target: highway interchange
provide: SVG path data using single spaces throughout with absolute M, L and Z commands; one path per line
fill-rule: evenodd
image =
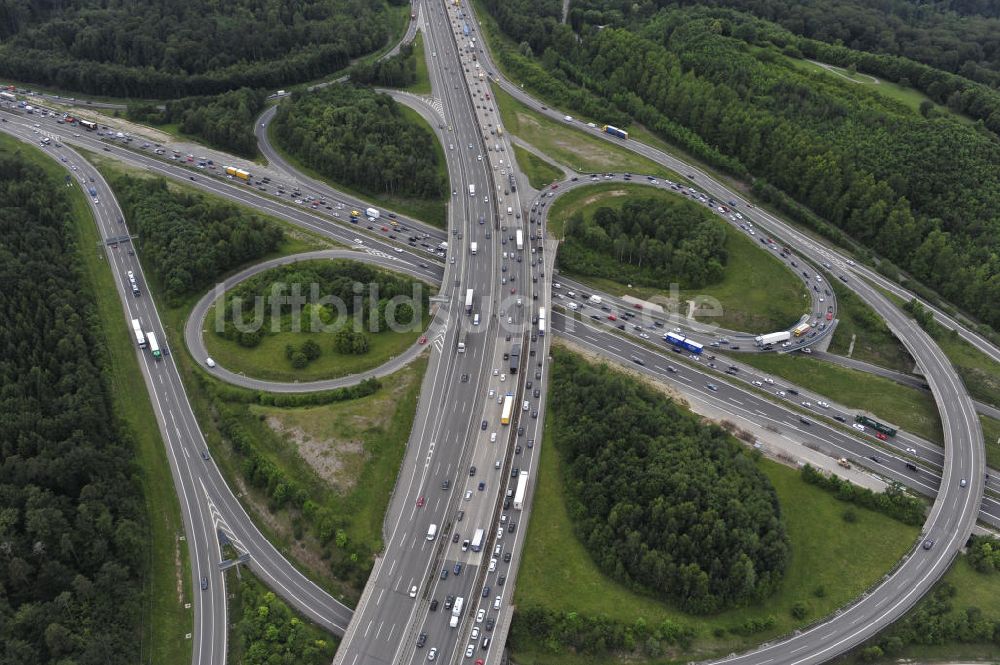
M 483 150 L 486 141 L 499 144 L 507 139 L 487 132 L 499 119 L 480 96 L 484 88 L 466 54 L 459 56 L 459 9 L 438 3 L 416 4 L 425 36 L 432 83 L 443 108 L 449 173 L 455 191 L 449 219 L 450 237 L 407 220 L 405 225 L 435 240 L 448 237 L 452 260 L 441 266 L 430 253 L 324 218 L 312 206 L 290 205 L 240 184 L 201 175 L 139 151 L 116 146 L 109 149 L 115 158 L 239 201 L 349 245 L 359 238 L 367 258 L 442 285 L 443 301 L 428 336 L 439 342 L 424 380 L 417 417 L 386 521 L 386 548 L 377 561 L 357 612 L 353 614 L 310 582 L 268 544 L 231 493 L 209 457 L 171 357 L 155 363 L 146 353 L 140 359 L 168 451 L 189 539 L 195 590 L 206 580 L 206 590 L 195 594 L 194 663 L 224 663 L 226 623 L 219 530 L 249 554 L 250 567 L 305 615 L 345 637 L 335 662 L 416 662 L 432 647 L 443 661 L 460 662 L 473 627 L 486 636 L 479 609 L 497 622 L 492 647 L 474 653 L 493 662 L 498 658 L 507 624 L 527 511 L 510 513 L 506 524 L 520 522 L 513 532 L 494 533 L 512 467 L 527 470 L 533 483 L 535 449 L 526 442 L 541 439 L 545 392 L 533 399 L 525 383 L 547 386 L 546 338 L 531 339 L 530 313 L 549 304 L 551 268 L 533 259 L 553 257 L 528 240 L 521 261 L 502 258 L 511 248 L 513 228 L 531 229 L 526 220 L 506 215 L 506 205 L 528 216 L 517 192 L 503 196 L 499 168 L 511 169 L 509 143 L 501 151 Z M 935 543 L 929 551 L 917 547 L 883 584 L 839 614 L 801 634 L 730 660 L 741 663 L 809 663 L 827 660 L 872 635 L 907 610 L 942 573 L 965 540 L 978 514 L 984 475 L 982 436 L 972 403 L 947 360 L 928 337 L 864 279 L 886 281 L 763 211 L 757 210 L 705 174 L 654 149 L 630 141 L 624 145 L 698 181 L 698 188 L 720 201 L 736 200 L 746 216 L 816 265 L 829 263 L 883 318 L 917 360 L 942 412 L 945 450 L 908 438 L 921 459 L 943 471 L 939 477 L 926 468 L 916 480 L 902 466 L 906 451 L 885 451 L 848 433 L 819 414 L 809 415 L 810 426 L 799 421 L 801 411 L 759 396 L 763 387 L 744 383 L 765 378 L 747 367 L 724 379 L 711 370 L 669 361 L 670 353 L 649 351 L 649 341 L 620 334 L 605 321 L 574 322 L 552 313 L 554 329 L 595 350 L 667 381 L 695 383 L 687 388 L 749 420 L 769 420 L 796 439 L 812 441 L 835 454 L 882 456 L 883 462 L 867 463 L 887 478 L 899 479 L 936 499 L 923 534 Z M 162 339 L 166 339 L 151 299 L 127 293 L 124 273 L 133 270 L 145 292 L 141 267 L 125 241 L 104 248 L 117 279 L 127 318 L 139 318 Z M 81 157 L 62 147 L 83 187 L 91 176 L 99 194 L 91 203 L 101 232 L 109 240 L 127 233 L 109 187 Z M 460 326 L 469 324 L 461 303 L 466 289 L 473 288 L 482 322 L 465 354 L 454 353 Z M 510 428 L 500 428 L 496 392 L 511 390 L 531 403 Z M 430 601 L 463 594 L 468 602 L 460 626 L 451 633 L 443 607 L 430 612 Z M 506 335 L 523 341 L 522 371 L 500 381 L 510 343 Z M 482 553 L 463 552 L 451 534 L 467 539 L 477 524 L 492 536 Z M 4 128 L 28 143 L 38 140 L 30 119 L 12 116 Z M 560 119 L 562 114 L 542 106 L 501 78 L 500 85 L 532 107 Z M 91 134 L 62 140 L 95 150 L 108 147 Z M 995 524 L 1000 512 L 988 496 L 979 517 Z M 960 328 L 962 335 L 995 358 L 999 353 L 976 335 Z M 495 539 L 502 547 L 496 571 L 481 565 L 492 557 Z M 422 631 L 432 636 L 422 652 L 413 646 Z M 481 249 L 475 258 L 463 249 L 474 239 Z M 441 529 L 433 542 L 425 538 L 432 522 Z M 344 206 L 366 205 L 340 194 Z M 461 575 L 439 575 L 462 563 Z M 478 63 L 495 73 L 482 51 Z M 852 412 L 830 405 L 830 414 Z M 815 403 L 823 396 L 805 393 Z

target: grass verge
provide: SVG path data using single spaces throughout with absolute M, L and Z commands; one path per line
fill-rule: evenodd
M 804 483 L 796 471 L 766 460 L 757 462 L 777 490 L 793 553 L 782 589 L 764 602 L 710 616 L 691 616 L 648 596 L 637 594 L 603 575 L 575 536 L 567 511 L 559 469 L 560 457 L 551 442 L 551 433 L 546 431 L 541 449 L 538 484 L 515 597 L 518 607 L 540 606 L 557 612 L 606 617 L 630 625 L 642 618 L 651 627 L 667 620 L 696 629 L 696 638 L 688 651 L 669 653 L 671 662 L 695 659 L 744 649 L 828 614 L 862 592 L 892 566 L 912 544 L 918 530 L 868 510 L 844 504 L 821 489 Z M 626 657 L 573 655 L 547 645 L 512 643 L 512 651 L 518 663 L 559 665 L 625 662 Z M 729 629 L 773 616 L 774 624 L 765 631 L 746 637 L 733 634 Z M 798 621 L 789 614 L 793 605 L 804 602 L 808 615 Z M 847 523 L 842 516 L 849 507 L 857 519 Z
M 894 370 L 906 373 L 912 372 L 915 363 L 905 348 L 894 336 L 879 316 L 852 291 L 843 286 L 838 279 L 831 279 L 828 272 L 827 284 L 832 286 L 837 298 L 837 314 L 838 322 L 828 350 L 832 353 L 844 356 L 851 350 L 850 357 Z
M 801 281 L 793 278 L 787 268 L 744 235 L 723 222 L 716 221 L 726 227 L 728 260 L 722 281 L 693 291 L 681 290 L 678 294 L 681 301 L 682 314 L 686 314 L 686 300 L 699 295 L 717 299 L 722 307 L 722 316 L 701 319 L 705 322 L 740 331 L 768 332 L 786 328 L 798 320 L 809 309 L 809 298 Z M 638 184 L 602 183 L 576 189 L 560 197 L 550 210 L 548 226 L 551 235 L 561 239 L 565 220 L 580 211 L 588 217 L 601 207 L 621 208 L 628 196 L 640 196 L 675 200 L 678 195 L 671 191 Z M 617 295 L 627 294 L 639 297 L 670 296 L 668 288 L 632 287 L 610 280 L 569 274 L 598 288 Z
M 680 175 L 650 160 L 593 136 L 550 119 L 531 110 L 492 83 L 491 91 L 495 98 L 503 124 L 508 132 L 521 138 L 558 162 L 580 172 L 630 172 L 680 180 Z M 600 130 L 587 128 L 595 133 Z
M 531 186 L 535 189 L 541 190 L 551 183 L 561 179 L 564 174 L 562 170 L 537 156 L 521 146 L 514 144 L 513 148 L 516 161 L 518 165 L 527 177 Z
M 947 356 L 961 377 L 970 394 L 976 399 L 989 404 L 1000 407 L 1000 364 L 984 354 L 952 332 L 935 335 L 935 340 Z
M 843 405 L 872 413 L 876 418 L 943 446 L 943 433 L 938 411 L 930 393 L 899 384 L 889 379 L 832 364 L 800 354 L 745 354 L 740 360 L 759 369 L 776 375 L 805 388 L 818 392 Z
M 1000 468 L 1000 421 L 990 417 L 980 415 L 979 417 L 983 431 L 985 444 L 986 461 L 987 465 L 995 469 Z
M 424 49 L 422 32 L 418 31 L 412 43 L 413 47 L 412 55 L 415 59 L 416 80 L 411 84 L 402 89 L 419 95 L 431 95 L 432 91 Z
M 306 165 L 295 156 L 282 148 L 275 139 L 270 124 L 268 130 L 271 145 L 293 168 L 309 177 L 322 182 L 335 189 L 370 202 L 377 207 L 389 209 L 440 228 L 446 228 L 448 196 L 433 200 L 426 200 L 395 196 L 386 193 L 365 191 L 337 182 Z M 401 103 L 397 103 L 402 112 L 410 121 L 420 125 L 435 137 L 434 143 L 438 158 L 438 171 L 448 183 L 444 150 L 433 131 L 420 114 Z
M 140 619 L 143 661 L 156 663 L 185 662 L 191 658 L 191 643 L 182 637 L 192 629 L 192 612 L 183 606 L 191 600 L 190 577 L 187 546 L 178 539 L 184 531 L 166 453 L 136 356 L 134 342 L 123 312 L 114 280 L 106 260 L 99 233 L 83 193 L 75 185 L 69 195 L 72 213 L 69 223 L 75 236 L 82 275 L 93 298 L 100 324 L 94 335 L 103 344 L 104 375 L 108 385 L 115 415 L 123 420 L 135 441 L 135 461 L 139 471 L 147 517 L 147 560 L 140 564 L 145 566 L 143 615 Z M 0 150 L 20 150 L 23 158 L 43 168 L 55 183 L 64 183 L 65 171 L 34 148 L 0 134 Z

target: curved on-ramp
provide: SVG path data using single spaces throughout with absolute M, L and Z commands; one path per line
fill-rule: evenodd
M 204 327 L 207 313 L 230 289 L 253 276 L 278 267 L 304 261 L 342 259 L 368 263 L 398 272 L 404 272 L 422 281 L 426 278 L 407 265 L 391 257 L 352 250 L 319 250 L 271 259 L 251 266 L 227 278 L 199 300 L 185 323 L 184 334 L 185 342 L 197 363 L 214 376 L 228 383 L 249 389 L 280 393 L 302 393 L 333 389 L 353 385 L 367 378 L 388 376 L 414 360 L 429 346 L 417 343 L 408 348 L 405 352 L 370 370 L 337 378 L 307 382 L 284 382 L 253 378 L 227 369 L 217 364 L 214 368 L 207 367 L 206 360 L 209 356 L 202 337 L 208 330 Z M 431 340 L 443 327 L 443 322 L 435 316 L 425 334 L 426 340 Z

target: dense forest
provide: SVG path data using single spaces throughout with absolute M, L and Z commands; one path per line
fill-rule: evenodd
M 139 233 L 143 260 L 158 278 L 169 302 L 176 303 L 180 298 L 208 287 L 214 279 L 228 270 L 274 251 L 284 239 L 284 232 L 276 224 L 226 202 L 169 188 L 163 179 L 137 178 L 121 175 L 110 180 L 117 198 L 134 231 Z
M 803 2 L 799 0 L 659 0 L 637 4 L 629 0 L 581 0 L 570 5 L 570 22 L 577 27 L 585 23 L 592 25 L 619 25 L 648 18 L 660 8 L 673 4 L 731 8 L 774 22 L 798 35 L 832 44 L 841 44 L 853 50 L 900 56 L 992 86 L 1000 84 L 1000 4 L 986 0 L 939 0 L 932 2 L 909 0 L 843 0 L 819 2 Z
M 422 315 L 415 319 L 414 307 L 407 303 L 416 295 L 421 313 L 428 311 L 430 293 L 428 289 L 407 278 L 354 261 L 338 260 L 298 262 L 261 273 L 242 282 L 227 293 L 225 307 L 225 328 L 217 334 L 249 348 L 257 346 L 267 333 L 291 330 L 293 306 L 288 303 L 275 307 L 268 304 L 259 318 L 251 304 L 274 293 L 285 295 L 300 290 L 302 302 L 298 324 L 303 332 L 313 331 L 314 324 L 319 326 L 318 331 L 328 326 L 342 325 L 331 337 L 333 343 L 330 348 L 339 353 L 364 353 L 368 347 L 366 334 L 391 329 L 391 325 L 421 325 Z M 325 349 L 312 347 L 288 349 L 289 361 L 300 352 L 308 361 L 317 358 Z M 275 311 L 279 314 L 281 321 L 272 321 Z M 359 284 L 365 286 L 360 294 L 354 287 Z M 405 300 L 398 303 L 391 302 L 398 296 Z M 234 311 L 240 312 L 240 321 L 236 321 Z M 234 310 L 233 303 L 238 300 L 241 306 Z M 336 305 L 341 303 L 344 309 L 339 313 Z M 360 322 L 360 326 L 343 324 Z
M 576 533 L 599 567 L 607 574 L 637 589 L 675 601 L 685 611 L 704 613 L 764 598 L 778 587 L 791 554 L 774 488 L 756 467 L 751 454 L 719 427 L 705 424 L 659 392 L 605 366 L 595 366 L 568 352 L 558 352 L 553 368 L 552 395 L 553 440 L 563 459 L 562 476 L 566 489 L 568 508 Z
M 405 0 L 301 0 L 291 3 L 280 0 L 235 0 L 207 3 L 202 0 L 160 0 L 156 2 L 135 2 L 131 0 L 0 0 L 0 75 L 93 94 L 135 98 L 170 99 L 187 96 L 214 94 L 242 87 L 272 88 L 323 77 L 348 66 L 351 59 L 378 50 L 391 39 L 393 6 L 406 6 Z
M 131 436 L 115 418 L 101 370 L 101 336 L 93 303 L 76 272 L 72 230 L 65 225 L 71 211 L 61 183 L 52 183 L 38 167 L 27 164 L 18 154 L 0 153 L 0 299 L 0 534 L 0 662 L 14 664 L 102 665 L 134 663 L 140 660 L 139 620 L 142 615 L 142 584 L 146 544 L 144 502 L 136 477 Z
M 721 281 L 727 258 L 725 249 L 726 231 L 723 225 L 701 207 L 679 198 L 672 201 L 650 198 L 628 199 L 620 209 L 600 207 L 589 219 L 579 212 L 566 221 L 564 239 L 557 258 L 560 268 L 579 274 L 606 278 L 641 285 L 662 287 L 678 282 L 682 288 L 696 288 Z
M 235 596 L 239 601 L 240 607 L 231 608 L 233 615 L 233 651 L 241 656 L 236 661 L 242 665 L 326 665 L 332 661 L 336 646 L 336 638 L 297 617 L 286 604 L 251 575 L 245 572 L 238 580 L 232 573 L 226 584 L 239 586 Z
M 1000 143 L 994 134 L 939 113 L 920 113 L 851 81 L 799 69 L 793 59 L 772 48 L 751 47 L 746 39 L 761 21 L 726 11 L 691 8 L 661 10 L 636 32 L 625 29 L 585 29 L 577 40 L 569 27 L 542 21 L 509 20 L 512 29 L 524 30 L 522 52 L 541 53 L 540 64 L 526 63 L 522 55 L 508 51 L 501 56 L 526 81 L 547 96 L 611 121 L 630 116 L 701 159 L 742 177 L 757 176 L 757 189 L 780 191 L 822 215 L 837 227 L 993 326 L 1000 326 L 1000 312 L 991 304 L 1000 301 L 1000 178 Z M 496 11 L 504 20 L 522 4 L 515 0 Z M 1000 111 L 993 111 L 987 124 L 1000 130 Z
M 127 116 L 130 120 L 148 124 L 159 125 L 171 123 L 176 124 L 183 133 L 202 139 L 211 146 L 252 159 L 258 154 L 253 122 L 263 109 L 267 98 L 267 91 L 242 88 L 215 96 L 205 97 L 190 97 L 169 101 L 163 107 L 149 102 L 136 102 L 128 105 Z
M 391 57 L 358 63 L 352 67 L 350 75 L 352 82 L 385 87 L 403 88 L 415 82 L 417 77 L 417 62 L 414 53 L 413 41 L 401 46 L 399 52 Z
M 433 134 L 424 127 L 411 121 L 392 98 L 366 88 L 350 85 L 327 86 L 313 93 L 293 94 L 292 99 L 281 104 L 272 124 L 275 139 L 282 147 L 325 176 L 369 194 L 384 193 L 413 198 L 438 199 L 446 193 L 447 185 L 439 169 L 439 157 Z

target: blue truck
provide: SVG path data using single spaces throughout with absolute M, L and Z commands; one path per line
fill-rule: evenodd
M 628 132 L 620 129 L 616 127 L 609 125 L 604 125 L 602 129 L 604 132 L 623 139 L 628 139 Z

